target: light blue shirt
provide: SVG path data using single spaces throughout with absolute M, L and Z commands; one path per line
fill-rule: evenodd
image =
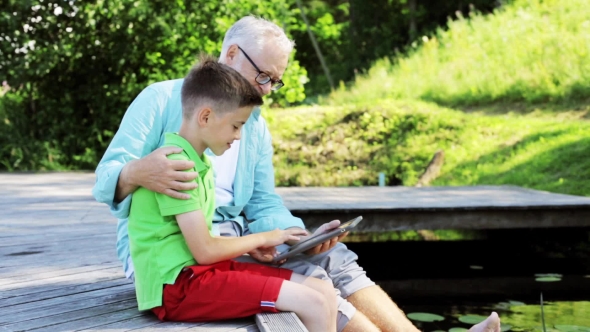
M 166 132 L 178 132 L 182 121 L 181 90 L 183 80 L 179 79 L 152 84 L 141 92 L 128 108 L 117 131 L 96 170 L 96 182 L 92 192 L 97 201 L 108 204 L 113 215 L 118 218 L 117 233 L 117 254 L 127 272 L 129 252 L 129 243 L 127 227 L 132 194 L 119 203 L 114 202 L 115 192 L 120 172 L 127 162 L 144 157 L 162 145 Z M 232 206 L 217 206 L 213 219 L 214 233 L 219 234 L 216 222 L 234 220 L 244 229 L 248 228 L 253 233 L 296 227 L 304 228 L 303 222 L 291 214 L 283 204 L 281 197 L 274 192 L 274 169 L 272 163 L 273 152 L 270 133 L 258 107 L 252 113 L 242 130 L 238 162 L 234 183 L 234 201 Z M 241 214 L 245 215 L 247 222 Z

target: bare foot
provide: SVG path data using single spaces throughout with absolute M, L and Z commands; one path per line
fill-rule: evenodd
M 500 319 L 496 312 L 492 312 L 492 313 L 487 319 L 482 322 L 478 324 L 473 326 L 469 331 L 470 332 L 500 332 L 501 328 Z

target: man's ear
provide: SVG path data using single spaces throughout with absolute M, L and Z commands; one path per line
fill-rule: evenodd
M 198 111 L 197 116 L 197 120 L 200 127 L 204 127 L 208 125 L 210 122 L 212 116 L 214 116 L 212 111 L 210 107 L 203 107 Z
M 236 44 L 232 44 L 228 49 L 225 55 L 225 64 L 229 65 L 230 66 L 236 62 L 239 51 L 239 49 L 237 45 Z

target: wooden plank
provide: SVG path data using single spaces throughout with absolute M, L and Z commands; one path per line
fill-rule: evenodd
M 49 225 L 45 224 L 41 225 L 32 225 L 28 223 L 23 223 L 16 225 L 10 225 L 4 221 L 0 221 L 3 228 L 7 233 L 13 235 L 4 239 L 2 242 L 12 240 L 16 244 L 20 243 L 24 244 L 27 239 L 33 236 L 47 236 L 47 238 L 41 239 L 43 241 L 36 244 L 42 244 L 53 236 L 55 241 L 59 241 L 61 239 L 92 235 L 105 235 L 101 231 L 112 230 L 116 224 L 113 219 L 110 218 L 101 223 L 75 224 L 75 220 L 70 221 L 70 227 L 57 227 L 54 225 Z
M 523 209 L 499 210 L 501 209 L 455 211 L 449 210 L 435 211 L 403 211 L 399 212 L 385 211 L 369 211 L 349 210 L 333 213 L 294 214 L 304 219 L 307 227 L 313 230 L 329 220 L 338 219 L 343 221 L 351 219 L 359 215 L 363 215 L 363 220 L 355 229 L 359 232 L 378 232 L 408 230 L 448 229 L 497 229 L 540 228 L 573 227 L 590 227 L 590 209 L 572 208 L 565 208 L 558 210 L 528 208 L 530 209 Z
M 458 187 L 399 187 L 298 187 L 276 188 L 276 192 L 282 196 L 286 205 L 290 210 L 303 211 L 329 211 L 352 210 L 383 210 L 396 211 L 403 210 L 462 209 L 497 208 L 560 207 L 572 206 L 586 208 L 590 207 L 590 197 L 559 194 L 510 186 L 480 186 Z
M 135 331 L 139 329 L 158 326 L 161 322 L 153 315 L 146 315 L 148 314 L 138 316 L 108 324 L 95 326 L 89 329 L 79 330 L 85 332 L 98 331 L 119 332 L 123 332 L 133 330 Z M 165 332 L 168 332 L 167 328 Z
M 40 254 L 66 257 L 77 258 L 77 255 L 73 255 L 66 250 L 71 250 L 77 253 L 87 253 L 107 255 L 115 258 L 116 253 L 115 251 L 116 245 L 111 239 L 105 238 L 107 241 L 83 240 L 79 240 L 85 245 L 80 245 L 80 242 L 76 243 L 67 243 L 62 246 L 58 245 L 42 246 L 38 245 L 32 246 L 21 246 L 5 247 L 1 249 L 4 253 L 0 266 L 7 266 L 6 262 L 19 261 L 29 258 L 34 255 Z
M 64 256 L 70 254 L 67 250 L 79 250 L 92 251 L 103 250 L 110 247 L 112 249 L 116 248 L 116 243 L 113 238 L 116 234 L 110 234 L 110 236 L 90 237 L 84 237 L 71 239 L 67 239 L 57 242 L 43 242 L 29 243 L 13 244 L 0 247 L 0 255 L 9 259 L 16 256 L 27 256 L 18 253 L 22 251 L 43 251 L 47 253 L 60 253 Z M 113 250 L 110 254 L 116 254 Z
M 122 265 L 118 260 L 114 254 L 114 250 L 112 246 L 91 250 L 82 250 L 75 252 L 81 256 L 69 257 L 61 253 L 37 253 L 28 255 L 20 256 L 20 258 L 11 258 L 6 261 L 2 261 L 0 268 L 0 274 L 8 276 L 15 272 L 25 273 L 36 268 L 51 267 L 58 267 L 67 268 L 77 266 L 84 266 L 91 262 L 98 264 L 105 264 L 110 263 Z M 43 261 L 41 265 L 39 261 Z
M 119 264 L 108 263 L 106 264 L 95 264 L 87 266 L 81 266 L 70 268 L 53 270 L 45 272 L 41 272 L 32 274 L 29 273 L 7 278 L 0 278 L 0 290 L 5 286 L 11 287 L 10 285 L 18 283 L 42 280 L 49 279 L 57 277 L 82 274 L 87 274 L 106 269 L 120 268 Z
M 77 330 L 89 328 L 107 323 L 115 322 L 132 317 L 139 316 L 140 312 L 137 309 L 135 299 L 114 303 L 108 306 L 101 306 L 79 310 L 69 312 L 55 315 L 17 322 L 5 325 L 3 327 L 13 330 L 18 330 L 55 331 Z
M 63 297 L 56 299 L 52 299 L 51 304 L 45 303 L 39 303 L 38 307 L 31 306 L 31 303 L 21 306 L 28 308 L 21 310 L 15 310 L 9 307 L 0 314 L 0 324 L 4 324 L 17 321 L 25 321 L 63 314 L 76 311 L 91 309 L 97 307 L 103 307 L 108 308 L 112 304 L 118 303 L 127 300 L 131 300 L 136 301 L 134 288 L 129 288 L 122 292 L 114 292 L 110 288 L 111 292 L 102 296 L 78 299 L 67 297 Z
M 204 325 L 205 323 L 180 322 L 179 322 L 161 322 L 158 324 L 147 327 L 138 329 L 133 331 L 137 332 L 141 331 L 142 332 L 172 332 L 185 331 L 190 328 L 195 328 L 193 327 Z
M 238 331 L 242 332 L 247 331 L 252 331 L 252 327 L 256 328 L 254 331 L 259 331 L 255 324 L 253 318 L 241 318 L 243 319 L 238 319 L 223 321 L 207 323 L 196 327 L 190 328 L 185 331 L 190 332 L 215 332 Z
M 135 294 L 134 286 L 130 284 L 126 284 L 115 287 L 110 287 L 105 289 L 101 289 L 80 293 L 69 294 L 37 301 L 15 304 L 9 306 L 5 306 L 0 312 L 0 322 L 9 316 L 27 311 L 35 310 L 40 308 L 53 307 L 74 302 L 78 302 L 93 299 L 101 298 L 107 296 L 111 296 L 119 294 L 124 294 L 133 298 Z
M 8 278 L 0 281 L 0 290 L 4 290 L 42 285 L 60 282 L 64 280 L 75 280 L 84 275 L 100 275 L 103 271 L 107 271 L 107 273 L 114 270 L 119 270 L 122 268 L 117 264 L 111 264 L 104 266 L 97 265 L 77 267 L 69 270 L 52 272 L 40 273 L 38 278 L 31 278 L 28 276 L 15 277 L 15 279 Z
M 55 289 L 30 293 L 2 298 L 0 295 L 0 308 L 4 308 L 21 304 L 30 303 L 34 303 L 45 300 L 70 296 L 79 294 L 83 294 L 99 290 L 103 290 L 108 291 L 108 289 L 124 286 L 127 287 L 132 287 L 131 281 L 121 278 L 116 278 L 116 279 L 98 282 L 89 283 L 63 287 Z
M 87 284 L 87 283 L 123 279 L 124 277 L 123 273 L 119 267 L 114 269 L 102 270 L 98 273 L 91 275 L 82 275 L 59 277 L 43 280 L 45 281 L 31 281 L 17 284 L 13 284 L 11 289 L 5 289 L 1 290 L 0 295 L 3 298 L 16 296 L 58 289 L 74 285 Z
M 77 233 L 76 229 L 71 230 L 70 234 L 64 233 L 42 233 L 40 229 L 37 234 L 5 239 L 0 242 L 0 248 L 4 250 L 9 250 L 4 247 L 21 246 L 37 246 L 41 244 L 47 246 L 55 246 L 88 240 L 97 240 L 106 241 L 106 239 L 110 239 L 112 241 L 115 231 L 113 227 L 105 227 L 111 225 L 101 225 L 94 228 L 89 228 L 82 232 Z M 108 234 L 104 232 L 108 230 Z M 98 233 L 94 235 L 92 232 Z

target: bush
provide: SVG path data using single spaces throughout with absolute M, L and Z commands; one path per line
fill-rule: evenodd
M 281 24 L 293 19 L 294 14 L 279 0 L 267 1 L 263 7 L 259 1 L 192 2 L 147 0 L 137 1 L 120 0 L 110 1 L 9 1 L 0 15 L 0 74 L 10 87 L 3 98 L 5 129 L 12 134 L 2 134 L 0 163 L 0 169 L 20 170 L 39 169 L 94 169 L 116 130 L 127 107 L 140 91 L 151 83 L 183 77 L 194 63 L 199 52 L 218 54 L 224 33 L 236 20 L 252 12 Z M 303 86 L 307 79 L 306 70 L 292 59 L 283 79 L 290 87 L 273 94 L 270 102 L 277 105 L 285 105 L 303 100 L 305 96 Z
M 410 103 L 392 103 L 370 108 L 362 106 L 315 108 L 297 108 L 286 111 L 273 111 L 265 113 L 273 134 L 275 152 L 276 184 L 280 186 L 328 186 L 377 185 L 379 172 L 385 172 L 388 185 L 413 185 L 429 162 L 436 150 L 458 140 L 463 125 L 461 116 L 447 117 L 450 111 L 438 108 L 432 110 L 429 105 Z
M 433 185 L 456 185 L 509 184 L 549 191 L 590 196 L 590 183 L 587 179 L 590 166 L 590 141 L 586 133 L 590 132 L 590 122 L 575 119 L 561 120 L 545 116 L 485 116 L 469 114 L 424 102 L 410 101 L 386 102 L 379 106 L 302 107 L 283 110 L 264 111 L 274 138 L 276 182 L 277 186 L 346 186 L 377 185 L 379 172 L 385 172 L 387 185 L 414 186 L 437 150 L 445 150 L 445 161 L 439 177 L 434 181 Z

